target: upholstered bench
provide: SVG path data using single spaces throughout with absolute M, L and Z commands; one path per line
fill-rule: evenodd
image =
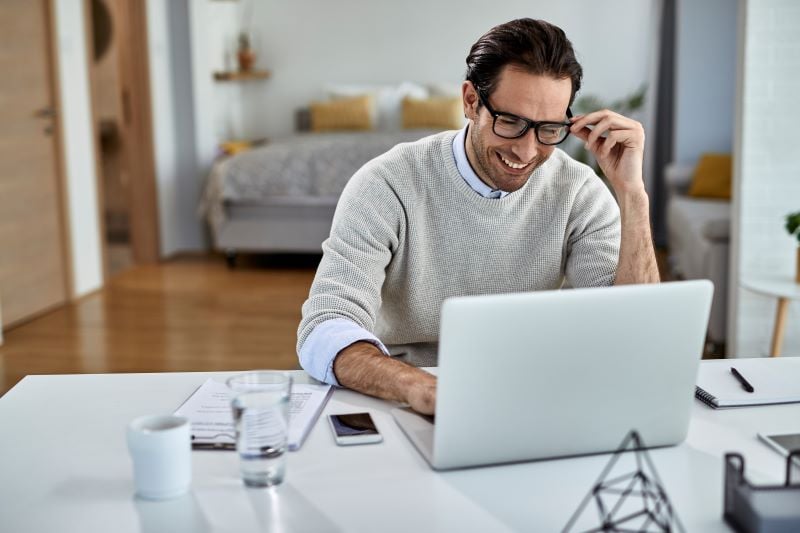
M 695 168 L 694 166 L 681 166 L 672 164 L 664 172 L 669 191 L 667 215 L 669 262 L 672 273 L 675 277 L 683 279 L 709 279 L 714 283 L 715 289 L 709 324 L 709 340 L 717 344 L 725 343 L 726 336 L 726 327 L 729 251 L 730 217 L 731 209 L 729 200 L 719 199 L 697 198 L 687 195 Z

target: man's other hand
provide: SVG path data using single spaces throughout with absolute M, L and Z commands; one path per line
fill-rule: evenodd
M 409 387 L 407 395 L 407 402 L 414 411 L 427 415 L 432 415 L 435 413 L 436 393 L 437 382 L 435 377 L 431 376 L 432 380 L 421 376 L 421 379 Z

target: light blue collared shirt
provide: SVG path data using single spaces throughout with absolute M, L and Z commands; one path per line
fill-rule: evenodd
M 468 126 L 465 126 L 454 138 L 452 146 L 453 152 L 457 167 L 461 176 L 473 190 L 482 196 L 488 198 L 502 198 L 510 193 L 497 189 L 493 189 L 479 178 L 469 162 L 466 152 L 465 142 Z
M 333 371 L 333 362 L 340 351 L 358 341 L 366 341 L 372 343 L 388 356 L 389 352 L 383 343 L 374 335 L 354 322 L 344 318 L 325 320 L 314 328 L 301 347 L 299 354 L 300 362 L 305 371 L 316 379 L 334 385 L 339 385 Z M 480 179 L 469 162 L 466 152 L 465 143 L 468 126 L 465 126 L 454 138 L 452 146 L 453 155 L 460 175 L 475 192 L 483 197 L 497 199 L 505 197 L 509 193 L 498 189 L 493 189 Z

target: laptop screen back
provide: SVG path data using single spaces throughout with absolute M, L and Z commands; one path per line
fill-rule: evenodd
M 450 298 L 443 304 L 440 335 L 436 422 L 432 463 L 435 468 L 450 468 L 612 451 L 632 428 L 638 430 L 648 447 L 679 443 L 686 437 L 698 364 L 701 357 L 714 285 L 705 280 L 658 284 Z

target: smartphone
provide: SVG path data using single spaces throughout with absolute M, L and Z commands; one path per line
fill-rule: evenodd
M 356 413 L 329 415 L 329 420 L 331 428 L 334 434 L 335 440 L 338 445 L 348 445 L 378 443 L 382 441 L 382 436 L 378 431 L 369 413 L 364 412 L 360 413 Z
M 769 435 L 758 433 L 758 438 L 765 442 L 768 445 L 785 457 L 787 457 L 791 451 L 800 450 L 800 433 L 795 433 L 775 434 Z M 792 461 L 800 466 L 800 460 L 796 459 Z

